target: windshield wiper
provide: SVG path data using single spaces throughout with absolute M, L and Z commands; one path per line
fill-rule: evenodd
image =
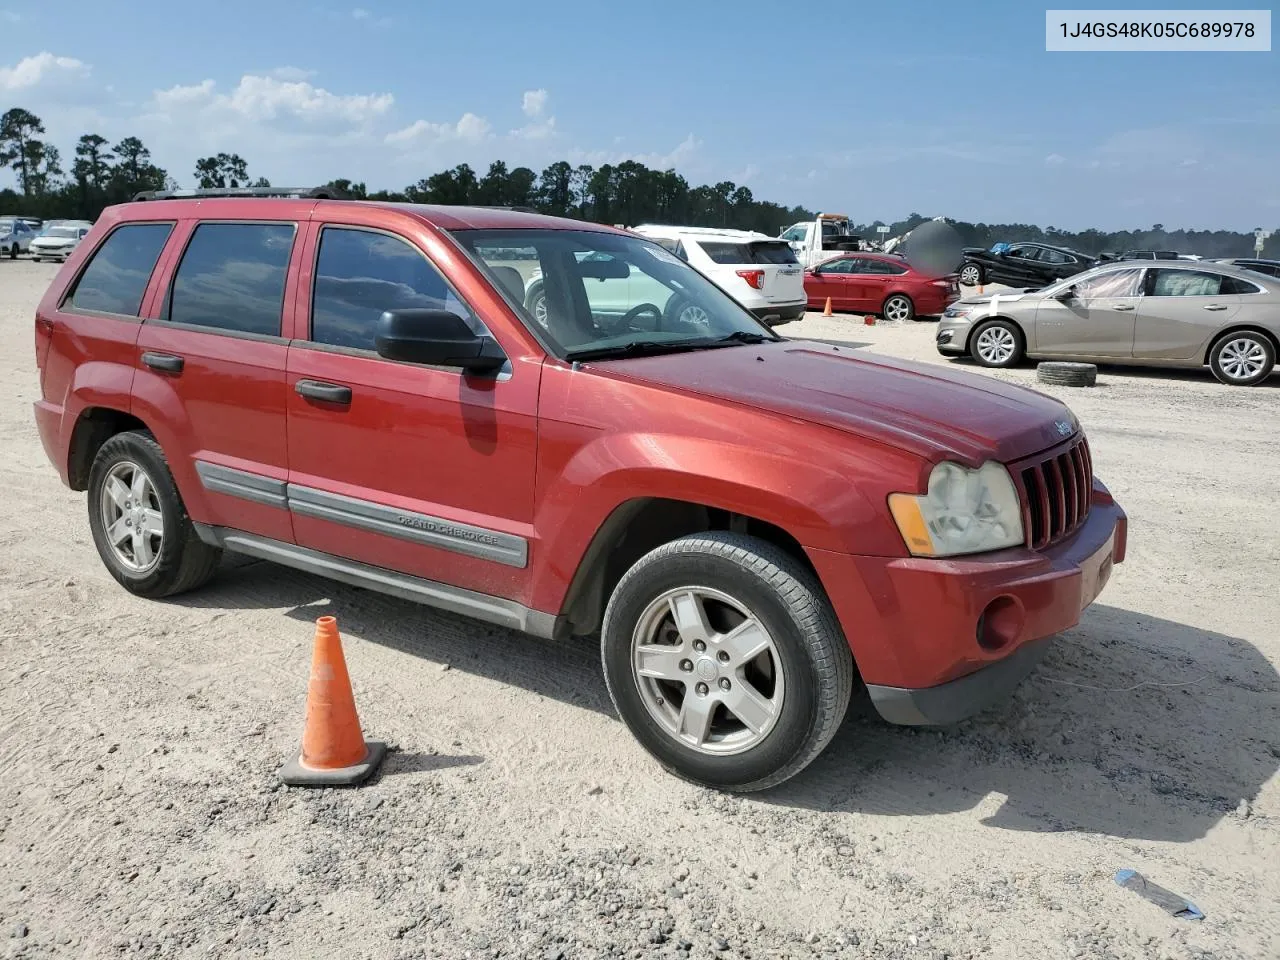
M 709 342 L 702 339 L 692 340 L 662 341 L 631 341 L 627 343 L 570 351 L 565 354 L 567 360 L 577 362 L 601 359 L 614 359 L 637 356 L 682 352 L 707 348 Z
M 777 342 L 780 338 L 769 336 L 760 332 L 748 331 L 736 331 L 728 335 L 720 338 L 713 342 L 720 343 L 733 343 L 756 344 L 764 342 Z

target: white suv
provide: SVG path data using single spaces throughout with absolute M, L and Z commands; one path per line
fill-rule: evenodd
M 710 228 L 646 225 L 635 226 L 632 231 L 662 245 L 710 279 L 762 321 L 772 326 L 802 318 L 807 305 L 803 282 L 803 270 L 790 246 L 782 239 L 755 232 Z

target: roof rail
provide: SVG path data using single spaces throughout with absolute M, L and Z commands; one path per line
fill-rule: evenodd
M 133 202 L 171 199 L 240 198 L 290 198 L 343 200 L 350 199 L 349 195 L 331 186 L 312 187 L 246 187 L 161 190 L 155 191 L 141 191 L 132 197 Z

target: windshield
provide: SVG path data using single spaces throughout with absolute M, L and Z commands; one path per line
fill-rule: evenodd
M 458 230 L 452 236 L 483 265 L 510 301 L 522 307 L 538 334 L 559 355 L 569 360 L 578 355 L 607 353 L 610 349 L 681 348 L 778 337 L 714 284 L 657 243 L 638 237 L 596 231 L 531 230 Z
M 55 226 L 46 229 L 41 235 L 45 237 L 62 238 L 70 238 L 75 239 L 78 235 L 77 228 L 64 226 Z

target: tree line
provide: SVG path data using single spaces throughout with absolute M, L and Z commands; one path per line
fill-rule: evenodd
M 335 178 L 329 185 L 359 199 L 422 203 L 525 207 L 558 216 L 631 226 L 646 222 L 747 229 L 774 236 L 790 224 L 814 218 L 812 210 L 757 200 L 749 188 L 729 181 L 694 186 L 674 170 L 654 170 L 634 160 L 596 166 L 558 161 L 537 172 L 527 166 L 510 167 L 498 159 L 482 174 L 464 163 L 419 180 L 399 191 L 369 191 L 364 182 Z M 0 189 L 0 214 L 94 220 L 107 205 L 126 201 L 140 191 L 178 188 L 177 180 L 152 162 L 150 152 L 138 137 L 127 137 L 114 144 L 94 132 L 79 137 L 65 166 L 58 148 L 44 139 L 44 123 L 30 111 L 15 107 L 0 115 L 0 168 L 12 168 L 20 190 Z M 1229 231 L 1166 230 L 1160 223 L 1147 230 L 1107 232 L 1094 229 L 1072 232 L 1026 224 L 993 224 L 952 221 L 966 245 L 987 247 L 996 242 L 1037 241 L 1071 247 L 1088 254 L 1133 249 L 1171 249 L 1209 257 L 1247 256 L 1253 253 L 1253 235 Z M 198 188 L 271 186 L 267 178 L 250 176 L 247 162 L 236 153 L 221 153 L 198 159 L 190 181 Z M 871 240 L 899 235 L 929 219 L 917 213 L 889 225 L 879 220 L 857 226 L 859 234 Z M 1279 235 L 1271 241 L 1271 253 L 1280 255 Z M 881 225 L 890 227 L 888 233 L 876 232 Z

